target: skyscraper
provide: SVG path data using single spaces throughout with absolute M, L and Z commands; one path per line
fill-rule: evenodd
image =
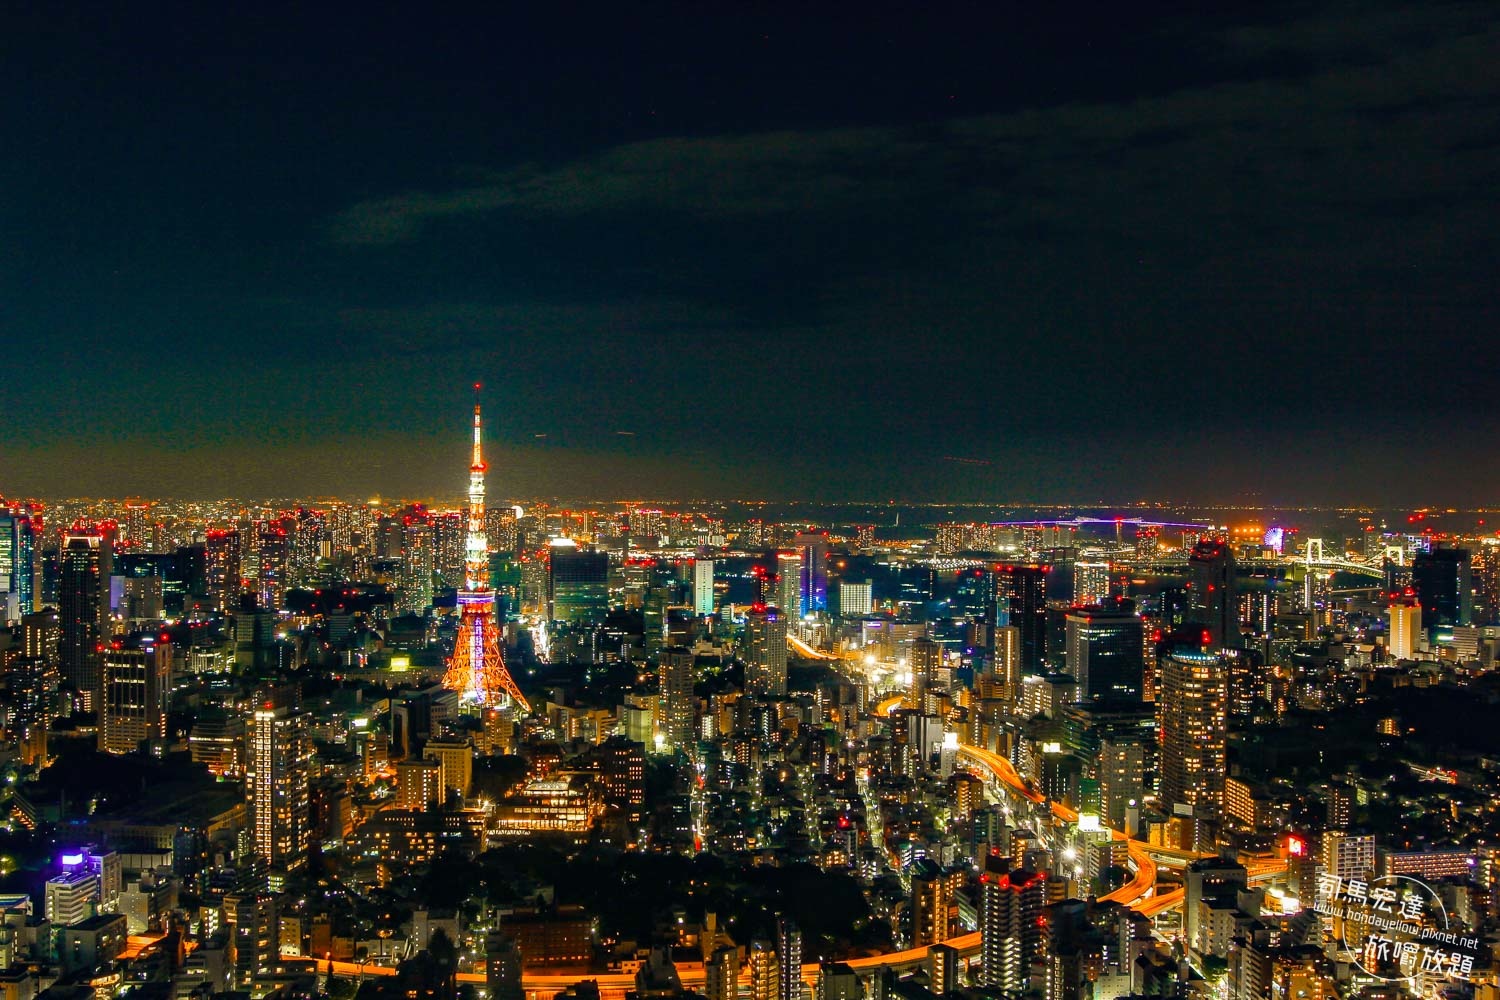
M 778 606 L 784 616 L 791 620 L 800 619 L 803 603 L 802 582 L 802 555 L 797 552 L 780 552 L 777 556 L 777 583 L 776 598 Z
M 582 550 L 568 539 L 556 539 L 549 548 L 548 614 L 549 620 L 579 625 L 600 624 L 609 611 L 608 579 L 609 559 L 607 553 Z
M 214 608 L 221 612 L 228 612 L 238 607 L 242 584 L 240 574 L 241 557 L 239 532 L 234 529 L 210 529 L 205 534 L 205 557 L 208 591 Z
M 1122 598 L 1103 604 L 1072 608 L 1066 615 L 1066 669 L 1077 680 L 1080 698 L 1084 700 L 1140 700 L 1142 696 L 1144 669 L 1144 627 L 1132 601 Z
M 787 623 L 777 608 L 757 605 L 748 614 L 746 622 L 745 688 L 748 693 L 761 696 L 783 697 L 787 691 Z
M 433 525 L 425 510 L 418 507 L 403 514 L 401 532 L 399 593 L 398 606 L 401 611 L 421 615 L 432 606 L 434 573 L 436 568 L 436 555 Z
M 1045 672 L 1047 617 L 1046 589 L 1048 568 L 1034 565 L 1007 565 L 997 568 L 995 576 L 996 596 L 996 626 L 1015 628 L 1019 663 L 1022 673 L 1033 674 Z
M 1418 553 L 1411 562 L 1412 584 L 1417 599 L 1424 611 L 1423 623 L 1427 629 L 1471 625 L 1473 616 L 1473 589 L 1471 559 L 1468 549 L 1438 548 L 1428 552 Z
M 297 705 L 295 692 L 287 689 L 268 690 L 258 698 L 247 729 L 248 747 L 246 781 L 253 849 L 272 869 L 295 870 L 305 862 L 310 840 L 309 807 L 309 788 L 312 748 L 306 719 Z
M 283 608 L 289 570 L 291 542 L 286 528 L 278 521 L 269 521 L 261 524 L 258 531 L 258 545 L 257 600 L 262 607 L 274 610 Z
M 1161 657 L 1157 707 L 1161 740 L 1161 761 L 1160 800 L 1169 808 L 1177 805 L 1222 807 L 1226 760 L 1229 661 L 1213 653 L 1182 649 L 1165 651 Z
M 1198 542 L 1193 548 L 1189 558 L 1189 618 L 1192 623 L 1201 625 L 1208 630 L 1213 651 L 1240 646 L 1235 560 L 1227 542 L 1215 539 L 1206 539 Z
M 798 610 L 799 617 L 827 612 L 828 590 L 828 537 L 826 532 L 799 532 L 795 539 L 801 561 L 800 570 L 800 584 L 801 604 Z
M 942 647 L 928 636 L 920 636 L 912 641 L 910 650 L 911 692 L 913 707 L 920 711 L 925 711 L 926 694 L 938 688 L 939 671 L 942 666 Z
M 102 653 L 102 703 L 100 707 L 98 746 L 104 752 L 122 754 L 136 752 L 144 741 L 164 739 L 166 734 L 166 717 L 170 686 L 171 646 L 164 645 L 151 649 L 126 650 L 108 649 Z
M 102 651 L 111 634 L 108 583 L 112 560 L 109 545 L 98 533 L 65 534 L 62 544 L 59 587 L 60 665 L 62 680 L 76 691 L 85 710 L 95 710 L 100 701 Z
M 714 581 L 715 564 L 713 559 L 697 558 L 693 565 L 693 598 L 694 614 L 701 616 L 713 615 L 715 606 Z
M 34 611 L 35 591 L 34 577 L 35 541 L 31 517 L 18 510 L 10 510 L 0 507 L 0 622 L 16 621 Z
M 684 747 L 692 741 L 695 701 L 693 693 L 694 656 L 691 651 L 683 647 L 668 647 L 661 651 L 659 666 L 660 725 L 668 745 L 677 748 Z

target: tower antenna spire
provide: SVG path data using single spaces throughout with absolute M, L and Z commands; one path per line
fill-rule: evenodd
M 494 596 L 489 583 L 489 563 L 486 530 L 485 478 L 487 470 L 482 453 L 481 384 L 474 382 L 473 437 L 468 496 L 468 523 L 465 541 L 464 586 L 457 596 L 460 612 L 460 623 L 454 648 L 444 680 L 444 686 L 459 692 L 463 700 L 482 709 L 517 705 L 529 712 L 529 705 L 505 666 L 499 640 L 499 626 L 495 619 Z

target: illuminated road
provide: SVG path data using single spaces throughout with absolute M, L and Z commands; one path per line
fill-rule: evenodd
M 1132 878 L 1121 888 L 1101 897 L 1100 901 L 1117 902 L 1140 910 L 1154 894 L 1157 876 L 1157 865 L 1150 853 L 1151 847 L 1147 843 L 1131 839 L 1119 831 L 1111 831 L 1115 839 L 1126 841 L 1128 854 L 1133 870 Z M 1032 802 L 1040 804 L 1046 801 L 1043 795 L 1027 785 L 1006 758 L 993 752 L 964 744 L 959 750 L 959 754 L 972 760 L 1017 794 Z M 1065 824 L 1075 824 L 1079 818 L 1076 811 L 1060 803 L 1052 802 L 1049 807 L 1053 817 Z
M 1121 903 L 1150 917 L 1181 905 L 1185 891 L 1179 888 L 1156 894 L 1158 863 L 1168 868 L 1180 870 L 1192 861 L 1209 855 L 1159 846 L 1128 838 L 1123 832 L 1111 830 L 1116 840 L 1125 840 L 1134 871 L 1132 879 L 1119 889 L 1099 899 Z M 1006 758 L 990 751 L 970 746 L 960 746 L 960 756 L 972 759 L 1015 793 L 1034 803 L 1045 803 L 1045 797 L 1027 785 Z M 1286 862 L 1273 859 L 1252 859 L 1246 863 L 1248 881 L 1253 883 L 1274 877 L 1286 871 Z M 1077 823 L 1077 812 L 1055 801 L 1049 807 L 1054 818 L 1065 823 Z
M 797 637 L 789 634 L 787 640 L 790 651 L 803 658 L 830 661 L 838 661 L 842 659 L 839 655 L 823 652 L 816 649 Z
M 890 715 L 898 708 L 902 705 L 905 700 L 905 696 L 901 694 L 897 694 L 878 703 L 875 710 L 875 715 L 879 717 L 885 717 Z

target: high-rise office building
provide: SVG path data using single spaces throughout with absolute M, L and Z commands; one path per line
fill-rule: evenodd
M 1072 608 L 1066 615 L 1066 670 L 1077 680 L 1080 699 L 1141 701 L 1144 675 L 1144 628 L 1133 601 L 1121 598 L 1106 603 Z
M 43 659 L 56 669 L 60 664 L 61 624 L 58 612 L 40 611 L 23 616 L 21 624 L 23 652 L 25 656 Z
M 1355 789 L 1350 785 L 1340 782 L 1331 782 L 1326 797 L 1326 827 L 1331 830 L 1346 830 L 1349 826 L 1354 810 L 1356 799 Z
M 913 707 L 920 711 L 925 711 L 926 696 L 929 691 L 938 690 L 939 674 L 943 663 L 942 648 L 937 642 L 926 636 L 919 636 L 911 641 L 909 665 L 911 673 L 911 698 Z
M 1398 660 L 1414 658 L 1423 646 L 1423 613 L 1422 606 L 1413 595 L 1396 596 L 1388 606 L 1388 650 L 1391 657 Z
M 667 744 L 675 748 L 685 747 L 692 741 L 695 703 L 693 691 L 694 673 L 694 655 L 685 647 L 667 647 L 660 652 L 659 671 L 660 727 Z
M 997 569 L 995 575 L 996 599 L 996 626 L 1014 628 L 1020 668 L 1023 674 L 1044 673 L 1047 650 L 1047 607 L 1046 592 L 1049 567 L 1030 565 L 1006 565 Z
M 801 560 L 800 571 L 800 589 L 802 601 L 799 611 L 799 616 L 825 613 L 828 609 L 828 537 L 826 532 L 799 532 L 795 539 Z
M 759 606 L 752 607 L 746 621 L 745 687 L 748 693 L 759 696 L 779 697 L 787 694 L 787 623 L 778 608 Z
M 274 689 L 258 697 L 247 728 L 248 745 L 246 783 L 253 851 L 273 869 L 295 870 L 305 862 L 310 840 L 309 807 L 312 747 L 306 719 L 296 702 L 295 692 L 285 689 Z
M 1099 809 L 1105 825 L 1115 829 L 1125 829 L 1132 809 L 1142 806 L 1148 785 L 1145 778 L 1151 748 L 1143 737 L 1132 738 L 1129 734 L 1109 734 L 1101 738 L 1095 768 L 1099 789 Z
M 1189 864 L 1183 874 L 1184 887 L 1183 928 L 1187 946 L 1201 955 L 1211 950 L 1204 947 L 1207 929 L 1215 921 L 1203 919 L 1214 910 L 1202 904 L 1222 901 L 1227 905 L 1218 909 L 1231 909 L 1239 891 L 1245 888 L 1247 881 L 1247 869 L 1238 862 L 1221 858 L 1204 858 Z
M 97 534 L 66 534 L 62 542 L 59 586 L 60 666 L 63 682 L 74 689 L 86 710 L 95 710 L 99 703 L 102 676 L 101 669 L 102 652 L 111 635 L 108 582 L 112 566 L 112 558 L 108 541 Z
M 151 516 L 152 504 L 137 498 L 124 501 L 121 522 L 123 540 L 129 549 L 140 552 L 151 551 L 153 520 Z
M 26 512 L 0 507 L 0 623 L 17 621 L 35 610 L 35 540 L 31 518 Z
M 993 656 L 993 673 L 1005 687 L 1006 697 L 1013 701 L 1019 696 L 1022 673 L 1021 669 L 1020 638 L 1019 628 L 1013 626 L 995 626 L 992 632 Z
M 838 588 L 839 602 L 839 614 L 846 617 L 852 617 L 872 614 L 873 608 L 873 588 L 870 580 L 862 582 L 841 581 Z
M 1473 588 L 1471 558 L 1468 549 L 1439 548 L 1416 554 L 1411 566 L 1412 586 L 1417 600 L 1423 610 L 1423 624 L 1429 631 L 1435 628 L 1472 625 L 1473 613 Z
M 1226 761 L 1229 665 L 1225 657 L 1186 649 L 1168 649 L 1161 655 L 1157 709 L 1161 743 L 1161 774 L 1159 799 L 1169 808 L 1179 805 L 1222 807 Z
M 777 556 L 777 571 L 776 600 L 783 615 L 789 619 L 800 619 L 802 615 L 801 611 L 804 601 L 802 590 L 803 578 L 802 555 L 798 552 L 780 552 Z
M 713 559 L 699 558 L 693 562 L 693 603 L 695 615 L 708 616 L 714 614 L 715 604 L 714 579 L 715 564 Z
M 548 614 L 550 620 L 578 625 L 597 624 L 603 621 L 609 610 L 608 580 L 609 560 L 607 553 L 582 550 L 569 540 L 557 539 L 549 547 Z
M 135 753 L 146 741 L 165 739 L 166 719 L 171 680 L 171 645 L 159 645 L 152 649 L 106 649 L 101 656 L 102 694 L 99 716 L 98 746 L 101 751 L 119 754 Z
M 665 529 L 663 511 L 658 509 L 634 508 L 627 514 L 628 531 L 630 542 L 633 547 L 654 548 L 658 546 Z
M 1189 557 L 1189 579 L 1188 588 L 1190 621 L 1208 630 L 1212 651 L 1240 648 L 1238 604 L 1236 593 L 1236 569 L 1233 554 L 1228 544 L 1220 539 L 1200 540 L 1193 548 Z

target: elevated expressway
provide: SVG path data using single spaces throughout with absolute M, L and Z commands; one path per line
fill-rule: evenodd
M 1126 840 L 1132 878 L 1123 886 L 1099 899 L 1120 903 L 1152 918 L 1183 903 L 1185 891 L 1180 886 L 1158 894 L 1156 887 L 1159 868 L 1180 871 L 1197 858 L 1212 856 L 1154 845 L 1128 837 L 1120 831 L 1111 830 L 1115 840 Z M 976 764 L 1011 792 L 1035 804 L 1045 804 L 1045 798 L 1025 782 L 1006 758 L 990 751 L 970 746 L 960 746 L 959 756 Z M 1286 862 L 1272 858 L 1250 858 L 1245 861 L 1248 882 L 1255 883 L 1272 879 L 1286 870 Z M 1064 823 L 1077 823 L 1077 812 L 1055 801 L 1049 808 L 1053 818 Z
M 1131 879 L 1120 888 L 1100 898 L 1103 902 L 1116 902 L 1139 910 L 1155 893 L 1158 870 L 1153 848 L 1147 843 L 1129 838 L 1121 831 L 1111 831 L 1114 838 L 1126 842 Z M 964 745 L 959 748 L 959 758 L 971 761 L 990 774 L 993 779 L 1021 798 L 1038 805 L 1046 804 L 1046 798 L 1027 784 L 1006 758 L 994 752 L 973 746 Z M 1078 823 L 1078 812 L 1061 803 L 1053 802 L 1049 807 L 1053 819 L 1067 825 Z M 1184 855 L 1183 865 L 1197 855 Z

